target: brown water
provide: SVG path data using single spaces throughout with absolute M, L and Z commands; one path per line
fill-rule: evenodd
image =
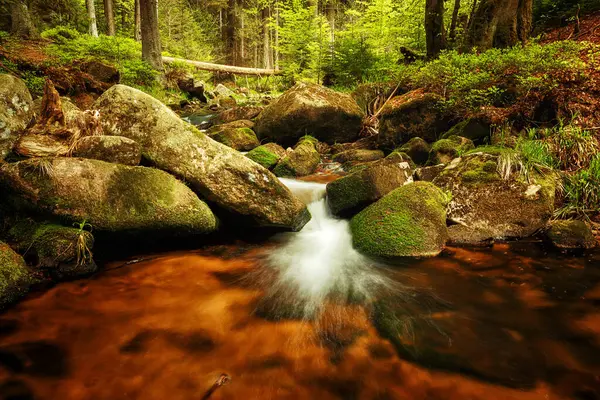
M 383 292 L 373 303 L 354 300 L 330 302 L 315 319 L 295 319 L 263 296 L 275 273 L 265 273 L 264 256 L 271 246 L 221 246 L 197 251 L 163 254 L 135 264 L 108 263 L 105 270 L 90 279 L 60 284 L 42 294 L 35 294 L 0 316 L 0 399 L 202 399 L 221 374 L 228 374 L 231 382 L 215 390 L 210 399 L 532 399 L 600 399 L 600 252 L 576 257 L 545 253 L 538 242 L 523 242 L 477 250 L 452 249 L 443 256 L 394 267 L 384 272 L 403 290 Z

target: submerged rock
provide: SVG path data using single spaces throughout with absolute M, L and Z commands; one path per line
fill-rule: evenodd
M 197 234 L 213 232 L 217 227 L 217 220 L 207 205 L 203 202 L 186 186 L 170 175 L 154 168 L 132 167 L 95 160 L 71 158 L 46 158 L 26 160 L 13 164 L 5 164 L 0 169 L 0 185 L 9 203 L 18 210 L 29 210 L 44 215 L 58 217 L 69 223 L 80 223 L 84 221 L 92 225 L 95 230 L 118 232 L 175 232 L 183 234 Z
M 29 288 L 36 280 L 27 267 L 22 257 L 16 253 L 6 244 L 0 241 L 0 308 L 3 308 L 26 294 Z
M 416 182 L 397 188 L 353 217 L 350 224 L 355 248 L 366 255 L 383 258 L 406 257 L 436 256 L 443 250 L 448 236 L 446 225 L 446 208 L 448 196 L 433 184 L 426 182 Z
M 453 159 L 458 157 L 462 154 L 474 148 L 473 142 L 469 139 L 457 136 L 451 136 L 446 139 L 441 139 L 435 142 L 431 147 L 429 155 L 428 164 L 431 165 L 445 164 L 450 163 Z
M 387 158 L 373 163 L 358 171 L 327 184 L 327 199 L 331 212 L 337 216 L 351 216 L 370 204 L 378 200 L 391 191 L 403 185 L 410 180 L 412 173 L 411 165 L 398 153 L 394 153 Z
M 0 160 L 3 160 L 11 151 L 20 134 L 27 126 L 33 114 L 33 103 L 31 95 L 24 82 L 20 79 L 8 74 L 0 74 Z
M 238 152 L 209 138 L 191 125 L 183 121 L 171 110 L 154 98 L 136 89 L 122 85 L 115 85 L 102 95 L 95 104 L 95 108 L 100 112 L 104 131 L 108 134 L 128 137 L 141 144 L 143 156 L 157 167 L 173 174 L 188 182 L 193 190 L 220 207 L 233 213 L 251 218 L 257 224 L 298 230 L 311 218 L 305 205 L 293 196 L 291 192 L 270 172 Z
M 450 241 L 462 244 L 479 244 L 487 239 L 528 237 L 545 226 L 553 213 L 556 182 L 553 174 L 542 176 L 534 173 L 530 177 L 530 183 L 518 173 L 514 173 L 506 180 L 498 173 L 498 156 L 480 153 L 475 153 L 452 161 L 432 182 L 444 189 L 452 192 L 452 199 L 448 208 L 448 219 L 456 224 L 449 227 Z
M 256 119 L 255 130 L 261 140 L 266 138 L 286 146 L 291 145 L 303 136 L 309 134 L 324 142 L 331 144 L 338 142 L 350 142 L 357 139 L 362 126 L 363 112 L 353 99 L 348 95 L 336 92 L 316 84 L 298 83 L 266 107 Z
M 316 170 L 320 161 L 320 155 L 316 148 L 317 141 L 312 138 L 310 139 L 304 139 L 300 140 L 296 147 L 288 155 L 281 159 L 273 171 L 277 177 L 298 177 L 310 175 Z
M 406 143 L 401 146 L 398 150 L 407 154 L 418 165 L 424 165 L 428 160 L 431 147 L 426 141 L 419 137 L 413 137 Z
M 555 247 L 566 250 L 573 249 L 591 249 L 597 246 L 597 241 L 592 232 L 588 224 L 583 221 L 575 220 L 562 220 L 560 221 L 552 221 L 550 224 L 546 234 L 548 238 Z
M 259 146 L 260 144 L 254 132 L 250 127 L 244 126 L 245 125 L 237 122 L 246 122 L 242 120 L 227 124 L 218 125 L 211 128 L 205 133 L 210 137 L 220 143 L 239 151 L 249 151 Z
M 257 147 L 246 154 L 246 156 L 253 161 L 268 169 L 273 169 L 282 158 L 286 156 L 286 150 L 282 147 L 275 143 L 268 143 Z
M 141 160 L 141 146 L 136 142 L 128 138 L 117 136 L 112 136 L 96 135 L 84 137 L 78 140 L 73 151 L 73 156 L 77 157 L 100 160 L 113 163 L 134 166 L 139 165 Z

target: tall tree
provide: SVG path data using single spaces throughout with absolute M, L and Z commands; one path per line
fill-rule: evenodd
M 135 1 L 134 8 L 134 38 L 137 42 L 141 41 L 141 23 L 140 4 L 140 0 L 133 0 Z
M 35 26 L 32 21 L 28 7 L 25 1 L 21 0 L 14 0 L 11 4 L 11 16 L 12 22 L 11 31 L 13 35 L 27 39 L 34 39 L 39 37 L 39 34 Z
M 262 16 L 263 38 L 263 68 L 268 69 L 273 68 L 273 61 L 271 52 L 270 39 L 270 11 L 269 7 L 265 7 L 262 11 Z
M 161 44 L 158 23 L 158 0 L 140 0 L 141 29 L 142 49 L 142 58 L 156 69 L 162 71 L 163 69 Z
M 108 36 L 115 36 L 116 32 L 114 15 L 113 6 L 113 0 L 104 0 L 104 12 L 107 24 L 107 32 Z
M 88 14 L 89 24 L 89 29 L 88 31 L 90 35 L 94 37 L 98 37 L 98 33 L 95 8 L 94 0 L 86 0 L 86 6 Z
M 425 7 L 425 24 L 426 37 L 427 57 L 431 59 L 436 58 L 442 50 L 446 48 L 446 35 L 444 27 L 444 0 L 426 0 Z
M 452 16 L 450 29 L 449 33 L 449 37 L 451 41 L 454 41 L 456 37 L 456 30 L 458 22 L 458 17 L 461 4 L 461 0 L 455 0 L 453 12 Z

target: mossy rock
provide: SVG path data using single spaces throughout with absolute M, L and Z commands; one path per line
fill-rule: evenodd
M 249 128 L 229 128 L 222 125 L 220 130 L 215 133 L 209 134 L 211 138 L 227 146 L 239 151 L 249 151 L 259 146 L 260 144 L 253 130 Z
M 327 200 L 331 211 L 334 215 L 346 217 L 353 215 L 372 203 L 378 200 L 393 190 L 405 184 L 412 177 L 412 169 L 410 164 L 405 160 L 401 154 L 393 153 L 390 157 L 374 162 L 355 172 L 327 184 Z
M 303 138 L 294 149 L 277 164 L 273 171 L 277 177 L 300 177 L 309 175 L 315 172 L 320 161 L 320 153 L 316 150 L 313 139 L 307 138 Z
M 546 234 L 551 243 L 557 248 L 566 250 L 585 249 L 591 249 L 596 247 L 598 243 L 591 230 L 588 224 L 582 221 L 576 220 L 561 220 L 559 221 L 552 221 L 547 229 Z
M 403 144 L 398 150 L 407 154 L 418 165 L 424 165 L 428 160 L 431 147 L 426 141 L 419 137 L 415 137 L 410 139 L 407 143 Z
M 341 163 L 350 162 L 366 162 L 375 161 L 384 158 L 384 154 L 383 151 L 379 150 L 352 149 L 354 150 L 349 150 L 338 153 L 333 156 L 333 161 Z
M 240 120 L 251 120 L 255 118 L 259 115 L 263 108 L 259 106 L 244 106 L 240 107 L 235 107 L 221 112 L 213 118 L 212 122 L 216 124 L 224 124 L 229 123 Z
M 449 138 L 452 136 L 458 136 L 467 138 L 473 141 L 473 142 L 482 143 L 491 137 L 491 125 L 480 119 L 474 118 L 470 118 L 455 125 L 440 138 L 444 139 Z
M 0 167 L 0 185 L 12 205 L 18 210 L 34 211 L 39 214 L 62 219 L 69 225 L 86 221 L 96 230 L 115 232 L 169 232 L 181 234 L 197 234 L 213 232 L 217 227 L 217 219 L 207 205 L 202 201 L 185 185 L 167 173 L 153 168 L 124 166 L 96 160 L 72 158 L 48 158 L 44 159 L 31 159 L 12 164 L 6 164 Z
M 24 82 L 20 79 L 8 74 L 0 74 L 0 160 L 4 160 L 11 151 L 20 133 L 25 129 L 33 115 L 33 101 L 31 95 Z
M 247 157 L 255 162 L 268 169 L 274 168 L 281 159 L 286 156 L 286 151 L 282 147 L 275 143 L 268 143 L 257 147 L 246 154 L 246 158 Z
M 82 277 L 94 273 L 97 269 L 92 253 L 94 242 L 94 236 L 87 230 L 91 227 L 83 226 L 79 228 L 69 227 L 48 223 L 39 224 L 30 220 L 22 220 L 13 226 L 9 231 L 10 238 L 34 265 L 36 269 L 48 271 L 52 278 L 58 280 Z
M 98 160 L 119 164 L 134 166 L 139 165 L 141 160 L 141 146 L 136 142 L 128 138 L 117 136 L 94 135 L 85 137 L 79 139 L 73 152 L 73 156 Z
M 469 139 L 457 136 L 451 136 L 446 139 L 441 139 L 435 142 L 431 147 L 428 160 L 429 165 L 447 164 L 464 153 L 474 148 L 473 142 Z
M 415 182 L 396 189 L 391 192 L 353 217 L 350 223 L 354 247 L 361 252 L 370 256 L 384 258 L 407 257 L 436 256 L 443 250 L 448 236 L 446 225 L 446 205 L 448 201 L 448 196 L 436 186 L 428 182 Z
M 417 168 L 414 172 L 413 177 L 415 181 L 425 181 L 432 182 L 445 168 L 445 164 L 437 164 L 439 165 Z
M 8 305 L 14 302 L 26 294 L 30 286 L 38 281 L 27 267 L 23 258 L 15 252 L 4 242 L 0 242 L 0 308 L 4 308 Z

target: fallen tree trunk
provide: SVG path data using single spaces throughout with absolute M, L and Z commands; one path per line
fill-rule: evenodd
M 282 73 L 282 70 L 251 68 L 234 66 L 217 64 L 210 63 L 190 60 L 170 57 L 163 56 L 163 62 L 168 64 L 178 62 L 185 63 L 202 70 L 213 71 L 243 75 L 278 75 Z

